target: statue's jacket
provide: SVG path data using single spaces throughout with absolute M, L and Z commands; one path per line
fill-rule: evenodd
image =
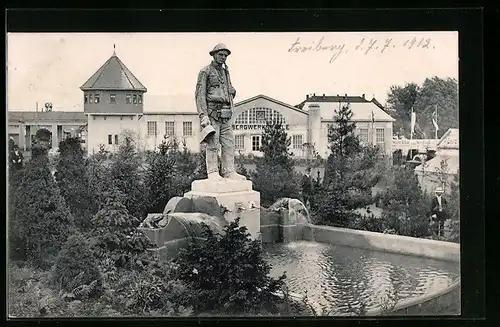
M 218 67 L 214 61 L 199 71 L 195 94 L 196 105 L 199 116 L 205 115 L 217 118 L 217 110 L 221 108 L 223 104 L 232 105 L 232 98 L 236 96 L 236 91 L 232 85 L 229 72 L 227 67 Z

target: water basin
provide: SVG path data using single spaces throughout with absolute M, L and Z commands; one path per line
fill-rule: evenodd
M 363 305 L 366 311 L 387 306 L 396 301 L 432 294 L 445 290 L 460 277 L 459 263 L 423 258 L 328 244 L 305 241 L 288 243 L 264 244 L 265 256 L 272 266 L 271 274 L 276 277 L 286 271 L 287 283 L 292 293 L 304 294 L 320 308 L 319 314 L 343 314 L 356 313 Z

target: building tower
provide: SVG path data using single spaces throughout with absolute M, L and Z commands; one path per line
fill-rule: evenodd
M 139 133 L 139 121 L 143 113 L 144 99 L 144 95 L 147 91 L 146 87 L 142 84 L 117 56 L 114 49 L 112 56 L 80 87 L 84 94 L 84 112 L 88 118 L 88 150 L 90 154 L 98 149 L 101 144 L 111 151 L 116 150 L 117 146 L 120 142 L 120 136 L 124 131 L 128 130 L 135 133 Z

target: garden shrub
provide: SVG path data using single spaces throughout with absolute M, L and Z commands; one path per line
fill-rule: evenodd
M 70 236 L 59 253 L 51 272 L 52 277 L 52 281 L 57 288 L 72 292 L 77 288 L 85 285 L 89 286 L 89 292 L 88 296 L 98 294 L 102 284 L 102 280 L 97 261 L 94 257 L 89 245 L 87 241 L 79 232 Z
M 274 313 L 278 311 L 278 305 L 282 300 L 272 293 L 285 290 L 285 274 L 276 279 L 269 276 L 270 265 L 263 259 L 261 245 L 259 241 L 251 239 L 246 227 L 240 227 L 238 219 L 225 227 L 222 234 L 215 234 L 205 224 L 202 240 L 193 240 L 188 248 L 181 250 L 178 257 L 175 261 L 179 266 L 179 279 L 184 282 L 192 291 L 190 301 L 193 305 L 195 313 L 208 312 L 219 314 L 250 314 L 254 312 L 269 312 Z
M 104 195 L 106 199 L 106 204 L 92 219 L 92 228 L 91 233 L 92 237 L 92 241 L 91 245 L 95 251 L 95 253 L 101 261 L 109 257 L 116 266 L 133 266 L 137 264 L 141 265 L 144 254 L 147 248 L 153 247 L 151 243 L 143 233 L 137 230 L 140 223 L 139 219 L 131 215 L 122 203 L 125 195 L 115 188 Z

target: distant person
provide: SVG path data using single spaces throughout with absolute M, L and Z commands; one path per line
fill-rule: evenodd
M 20 153 L 18 146 L 16 145 L 13 146 L 13 151 L 11 154 L 11 159 L 10 159 L 12 166 L 16 169 L 20 169 L 23 167 L 24 157 L 22 153 L 21 151 Z
M 312 179 L 310 174 L 311 172 L 311 168 L 307 166 L 306 171 L 307 172 L 303 175 L 302 182 L 302 193 L 303 203 L 307 206 L 309 206 L 308 202 L 309 202 L 310 197 L 312 189 Z
M 447 217 L 446 212 L 447 200 L 443 196 L 444 191 L 442 187 L 438 187 L 435 191 L 435 195 L 431 202 L 431 220 L 435 223 L 436 227 L 435 231 L 439 237 L 444 233 L 444 223 Z

